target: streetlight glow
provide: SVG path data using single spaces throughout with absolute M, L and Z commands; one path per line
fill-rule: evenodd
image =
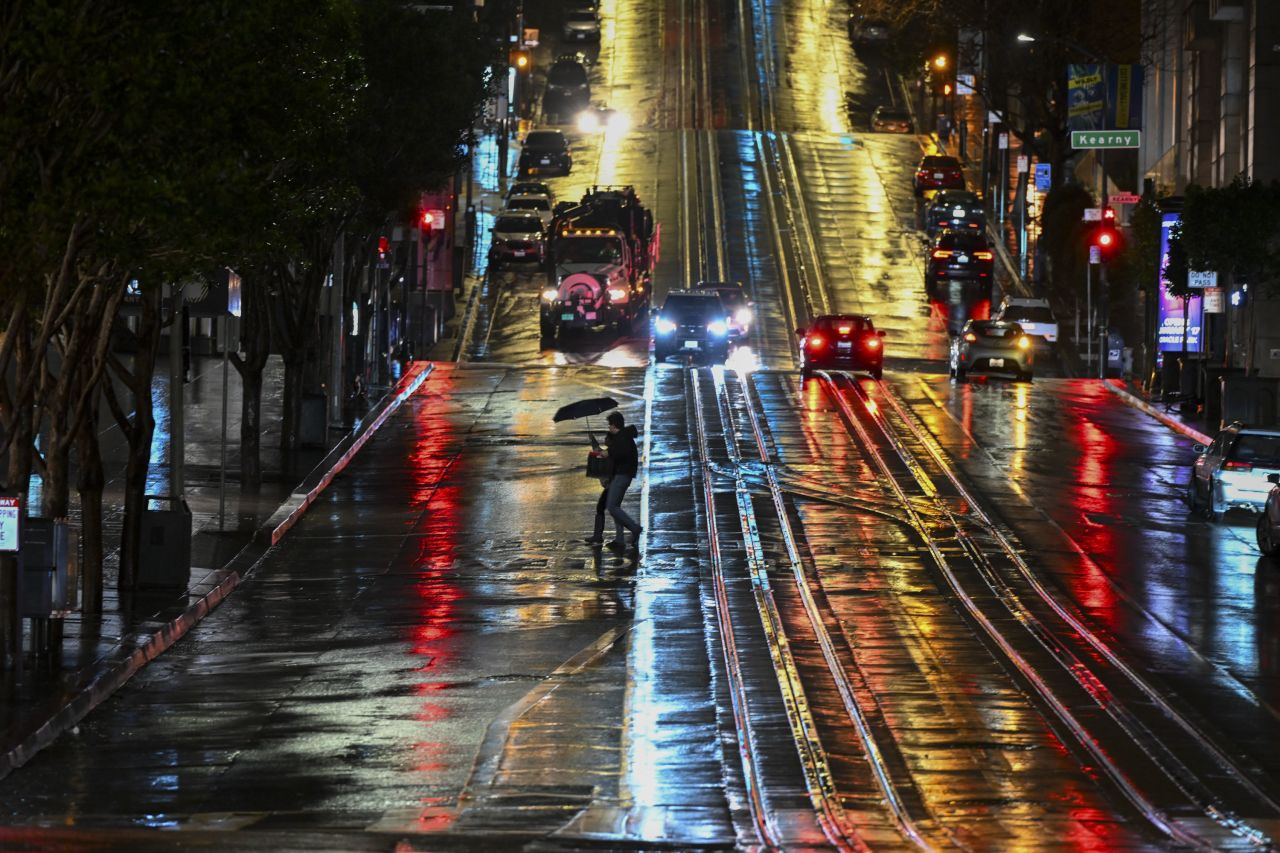
M 941 69 L 945 68 L 947 64 L 947 58 L 945 54 L 939 54 L 933 59 L 933 64 L 936 68 Z
M 1032 42 L 1037 41 L 1035 37 L 1025 33 L 1021 33 L 1016 36 L 1017 40 L 1021 42 Z

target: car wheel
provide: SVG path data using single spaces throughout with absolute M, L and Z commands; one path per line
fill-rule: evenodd
M 550 320 L 543 319 L 540 323 L 540 336 L 544 339 L 550 339 L 554 337 L 556 332 L 556 324 Z
M 881 365 L 873 368 L 869 371 L 872 378 L 876 380 L 882 380 L 883 369 Z
M 1029 371 L 1023 371 L 1020 375 L 1020 379 L 1025 382 L 1029 383 L 1033 381 L 1033 375 L 1032 371 L 1028 370 Z
M 813 374 L 812 368 L 807 365 L 802 365 L 801 369 L 801 373 L 802 381 L 812 378 Z
M 964 368 L 956 366 L 953 374 L 957 383 L 966 383 L 968 380 L 967 372 Z
M 630 333 L 632 328 L 632 321 L 630 317 L 623 317 L 617 321 L 616 326 L 617 330 L 620 335 L 626 335 Z
M 1202 513 L 1202 507 L 1194 473 L 1194 470 L 1189 477 L 1187 489 L 1187 498 L 1190 510 L 1194 514 L 1198 515 Z
M 1201 507 L 1203 518 L 1211 523 L 1219 519 L 1220 514 L 1216 509 L 1214 505 L 1214 484 L 1211 477 L 1207 485 L 1205 499 Z
M 1280 556 L 1280 545 L 1272 535 L 1268 514 L 1264 510 L 1259 516 L 1256 528 L 1256 536 L 1258 548 L 1263 555 L 1270 557 Z

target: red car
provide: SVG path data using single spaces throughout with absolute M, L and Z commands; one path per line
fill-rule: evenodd
M 800 348 L 802 377 L 809 378 L 813 370 L 830 368 L 865 371 L 877 380 L 882 377 L 884 353 L 883 340 L 885 332 L 876 330 L 870 317 L 842 314 L 819 316 L 805 329 L 796 330 L 801 339 Z
M 928 155 L 923 158 L 917 168 L 913 181 L 914 194 L 918 197 L 927 191 L 947 189 L 965 190 L 966 185 L 961 164 L 955 157 L 940 155 Z

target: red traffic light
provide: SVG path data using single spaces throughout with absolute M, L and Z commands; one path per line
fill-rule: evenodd
M 1111 247 L 1115 242 L 1115 234 L 1108 230 L 1101 230 L 1097 236 L 1095 242 L 1099 247 L 1105 249 Z
M 1104 221 L 1110 221 L 1114 222 L 1116 218 L 1116 210 L 1112 207 L 1108 206 L 1103 209 L 1102 216 Z
M 384 236 L 378 237 L 377 250 L 379 255 L 379 259 L 384 260 L 389 250 L 389 239 Z
M 435 218 L 432 212 L 433 211 L 425 210 L 420 213 L 420 222 L 423 229 L 429 230 L 433 228 L 435 224 Z

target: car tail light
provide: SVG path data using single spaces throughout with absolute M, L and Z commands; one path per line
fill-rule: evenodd
M 980 260 L 993 260 L 993 253 L 988 251 L 978 251 L 974 253 L 974 257 Z
M 964 335 L 964 340 L 968 342 L 973 343 L 977 341 L 977 335 L 971 332 Z
M 826 343 L 825 339 L 823 336 L 816 334 L 811 334 L 805 338 L 805 345 L 807 349 L 816 350 L 823 348 Z
M 878 337 L 871 337 L 866 340 L 865 345 L 868 350 L 876 350 L 880 348 L 881 342 Z
M 1253 467 L 1252 463 L 1244 462 L 1233 460 L 1228 460 L 1223 463 L 1223 470 L 1232 470 L 1251 471 Z
M 611 300 L 618 301 L 626 299 L 628 293 L 626 288 L 616 287 L 608 288 L 608 293 Z
M 1031 342 L 1029 338 L 1025 336 L 1020 336 L 1017 341 L 1017 346 L 1021 349 L 1025 350 L 1029 348 L 1031 344 Z
M 945 259 L 952 256 L 954 252 L 947 250 L 939 249 L 933 251 L 932 256 L 935 259 Z
M 926 177 L 927 173 L 925 170 L 918 170 L 916 174 L 917 179 L 922 179 Z

